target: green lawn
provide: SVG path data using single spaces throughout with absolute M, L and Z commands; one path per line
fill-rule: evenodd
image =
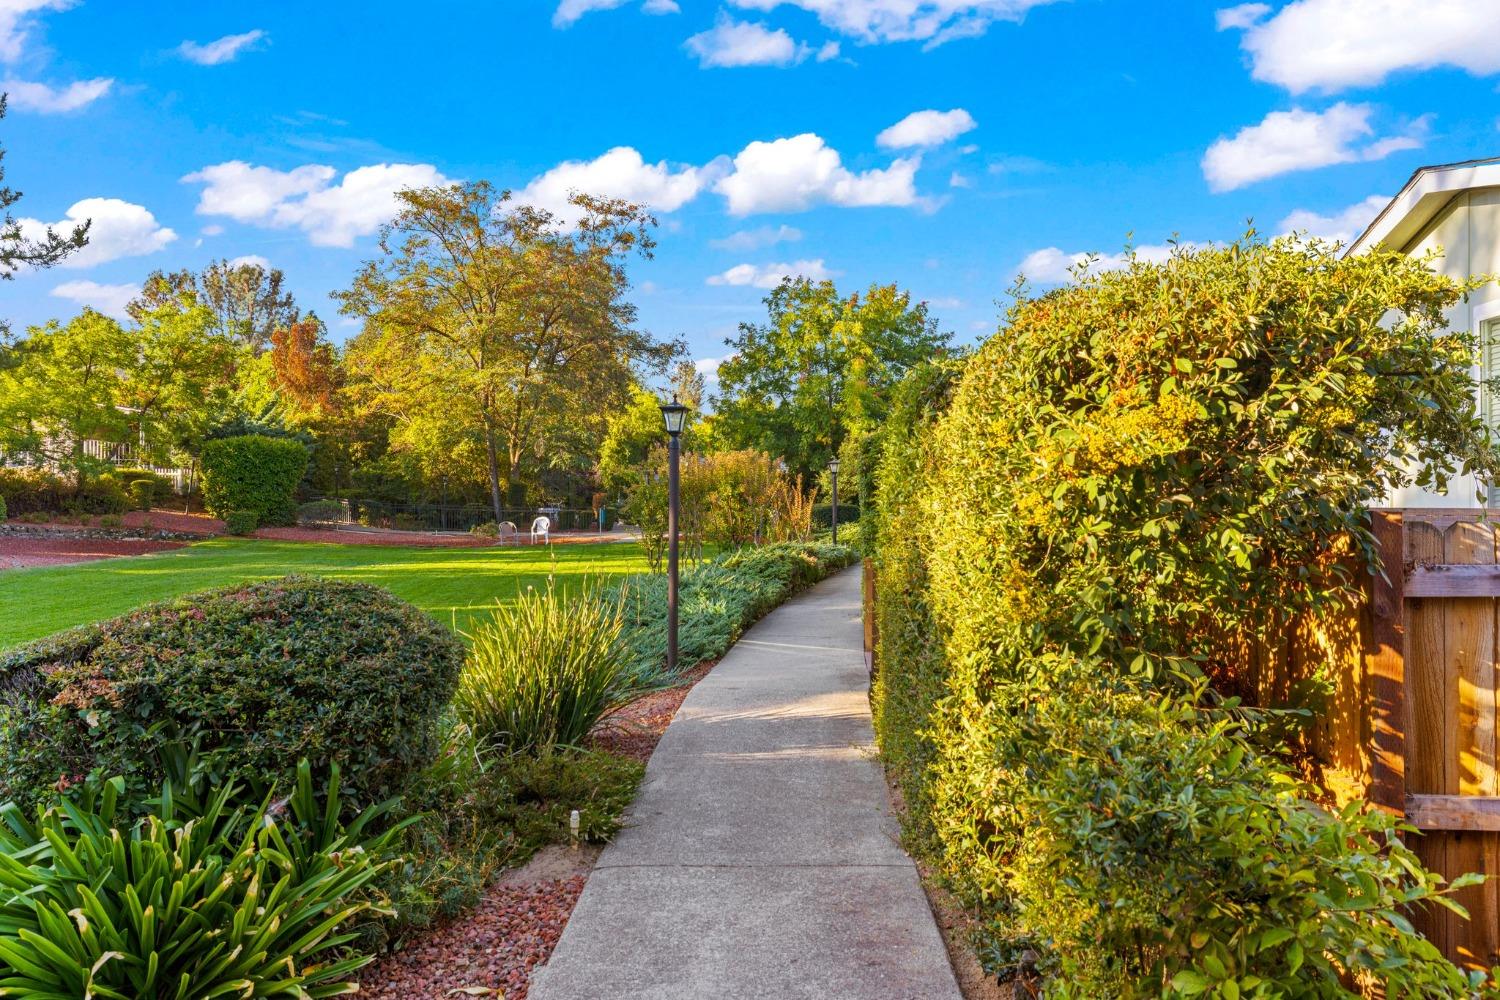
M 550 547 L 438 549 L 307 543 L 221 538 L 154 555 L 0 572 L 0 650 L 74 625 L 115 616 L 142 604 L 198 590 L 295 573 L 325 576 L 376 584 L 430 612 L 441 621 L 464 629 L 476 610 L 513 597 L 524 585 L 542 586 L 551 572 L 563 586 L 586 577 L 616 576 L 645 570 L 645 561 L 638 543 L 566 545 Z

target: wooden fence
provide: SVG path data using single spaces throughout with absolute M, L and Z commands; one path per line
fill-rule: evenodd
M 1412 913 L 1413 923 L 1449 957 L 1467 966 L 1488 968 L 1500 960 L 1500 749 L 1497 745 L 1497 646 L 1500 642 L 1500 538 L 1486 511 L 1406 509 L 1372 511 L 1374 532 L 1387 573 L 1370 579 L 1362 601 L 1317 619 L 1269 623 L 1262 638 L 1234 640 L 1261 704 L 1285 703 L 1295 682 L 1321 672 L 1332 682 L 1332 698 L 1313 732 L 1313 751 L 1323 765 L 1325 783 L 1341 801 L 1362 797 L 1421 830 L 1408 841 L 1427 867 L 1450 879 L 1471 871 L 1494 877 L 1485 883 L 1460 890 L 1454 896 L 1471 914 L 1467 921 L 1438 906 Z M 865 645 L 867 657 L 877 648 L 873 609 L 875 566 L 865 562 Z
M 1497 636 L 1500 632 L 1500 564 L 1496 526 L 1482 510 L 1405 509 L 1372 512 L 1374 532 L 1387 573 L 1369 580 L 1364 601 L 1343 614 L 1269 630 L 1273 637 L 1247 650 L 1251 672 L 1266 701 L 1278 700 L 1275 690 L 1321 667 L 1334 684 L 1333 698 L 1314 735 L 1314 751 L 1324 765 L 1327 783 L 1341 799 L 1363 797 L 1423 831 L 1408 842 L 1429 868 L 1450 878 L 1469 872 L 1500 876 L 1500 782 L 1497 778 Z M 1466 965 L 1486 968 L 1500 960 L 1500 880 L 1462 889 L 1454 896 L 1470 913 L 1467 921 L 1438 906 L 1412 914 L 1414 924 L 1448 956 Z

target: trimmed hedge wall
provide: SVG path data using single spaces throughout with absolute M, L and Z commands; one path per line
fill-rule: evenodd
M 295 523 L 297 508 L 295 496 L 309 462 L 309 450 L 297 440 L 256 435 L 246 435 L 208 441 L 202 455 L 204 505 L 214 517 L 225 518 L 233 511 L 250 511 L 256 513 L 260 525 L 290 525 Z
M 1316 700 L 1256 705 L 1236 640 L 1290 617 L 1344 604 L 1360 584 L 1333 555 L 1352 537 L 1369 554 L 1366 507 L 1413 479 L 1438 486 L 1460 466 L 1492 476 L 1500 461 L 1473 409 L 1472 340 L 1444 333 L 1442 317 L 1466 290 L 1415 260 L 1383 252 L 1342 259 L 1324 247 L 1249 241 L 1104 273 L 1016 306 L 1002 329 L 961 370 L 915 369 L 901 389 L 884 438 L 877 499 L 879 674 L 873 696 L 881 750 L 913 809 L 912 838 L 979 921 L 978 944 L 986 967 L 1035 995 L 1076 1000 L 1159 997 L 1360 997 L 1368 985 L 1393 996 L 1492 996 L 1486 973 L 1460 971 L 1410 928 L 1403 909 L 1448 904 L 1447 889 L 1398 838 L 1393 819 L 1358 803 L 1339 809 L 1300 776 L 1316 772 L 1297 728 L 1315 718 Z
M 399 793 L 409 775 L 432 759 L 439 746 L 438 719 L 451 697 L 463 659 L 462 647 L 447 629 L 423 612 L 373 586 L 300 577 L 288 578 L 206 592 L 142 608 L 116 619 L 72 629 L 0 656 L 0 798 L 34 802 L 50 789 L 75 783 L 91 771 L 126 776 L 138 790 L 160 784 L 154 749 L 168 738 L 198 739 L 202 752 L 220 751 L 230 775 L 258 783 L 282 774 L 303 757 L 321 774 L 340 764 L 346 793 L 359 806 Z

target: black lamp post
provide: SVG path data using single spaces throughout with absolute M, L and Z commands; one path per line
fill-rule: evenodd
M 669 439 L 668 500 L 668 549 L 667 556 L 668 588 L 668 606 L 667 669 L 669 674 L 676 671 L 678 650 L 678 603 L 679 555 L 678 530 L 680 499 L 680 436 L 684 428 L 688 407 L 680 403 L 674 394 L 671 402 L 660 406 Z
M 836 545 L 838 541 L 838 482 L 837 477 L 839 469 L 839 460 L 836 456 L 829 462 L 829 467 L 831 479 L 832 497 L 831 517 L 832 525 L 832 543 Z

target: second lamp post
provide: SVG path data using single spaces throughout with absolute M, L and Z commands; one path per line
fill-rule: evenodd
M 834 457 L 829 464 L 832 500 L 831 511 L 832 541 L 833 545 L 838 545 L 838 483 L 839 459 Z
M 667 669 L 669 674 L 676 672 L 678 655 L 678 605 L 679 553 L 678 534 L 680 499 L 680 437 L 685 425 L 688 407 L 680 403 L 674 394 L 671 402 L 660 406 L 669 439 L 668 450 L 668 547 L 667 556 L 668 590 Z

